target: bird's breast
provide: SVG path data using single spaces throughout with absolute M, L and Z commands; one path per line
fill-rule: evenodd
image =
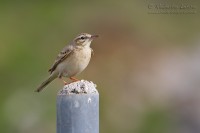
M 91 58 L 91 48 L 89 47 L 87 48 L 81 48 L 73 49 L 75 50 L 71 53 L 69 57 L 64 60 L 62 65 L 63 70 L 60 71 L 62 71 L 62 75 L 67 77 L 71 77 L 74 76 L 79 73 L 83 71 L 87 66 L 88 65 Z

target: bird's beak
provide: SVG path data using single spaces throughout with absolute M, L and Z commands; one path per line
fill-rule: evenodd
M 91 39 L 95 39 L 96 38 L 100 36 L 98 35 L 91 35 Z

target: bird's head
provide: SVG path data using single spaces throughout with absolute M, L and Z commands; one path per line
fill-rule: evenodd
M 75 44 L 79 46 L 90 46 L 91 43 L 93 39 L 97 38 L 99 36 L 97 35 L 93 35 L 86 33 L 82 33 L 78 35 L 74 40 Z

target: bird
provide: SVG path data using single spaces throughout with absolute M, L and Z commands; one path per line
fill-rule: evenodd
M 92 48 L 90 47 L 91 43 L 95 38 L 100 37 L 97 35 L 93 35 L 86 33 L 81 33 L 73 39 L 73 41 L 64 47 L 58 55 L 53 64 L 49 70 L 50 75 L 49 76 L 45 81 L 41 83 L 37 89 L 36 88 L 35 92 L 39 92 L 41 91 L 50 83 L 55 79 L 58 78 L 62 80 L 66 86 L 67 82 L 63 80 L 63 77 L 66 77 L 71 79 L 73 83 L 74 82 L 79 80 L 73 76 L 75 76 L 83 71 L 88 65 L 90 61 L 92 54 L 94 53 Z

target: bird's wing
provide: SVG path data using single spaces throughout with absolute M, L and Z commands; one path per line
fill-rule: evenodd
M 55 70 L 58 65 L 59 64 L 64 60 L 71 54 L 73 50 L 73 46 L 72 45 L 68 45 L 63 48 L 63 49 L 58 55 L 54 63 L 50 69 L 48 71 L 51 73 Z

